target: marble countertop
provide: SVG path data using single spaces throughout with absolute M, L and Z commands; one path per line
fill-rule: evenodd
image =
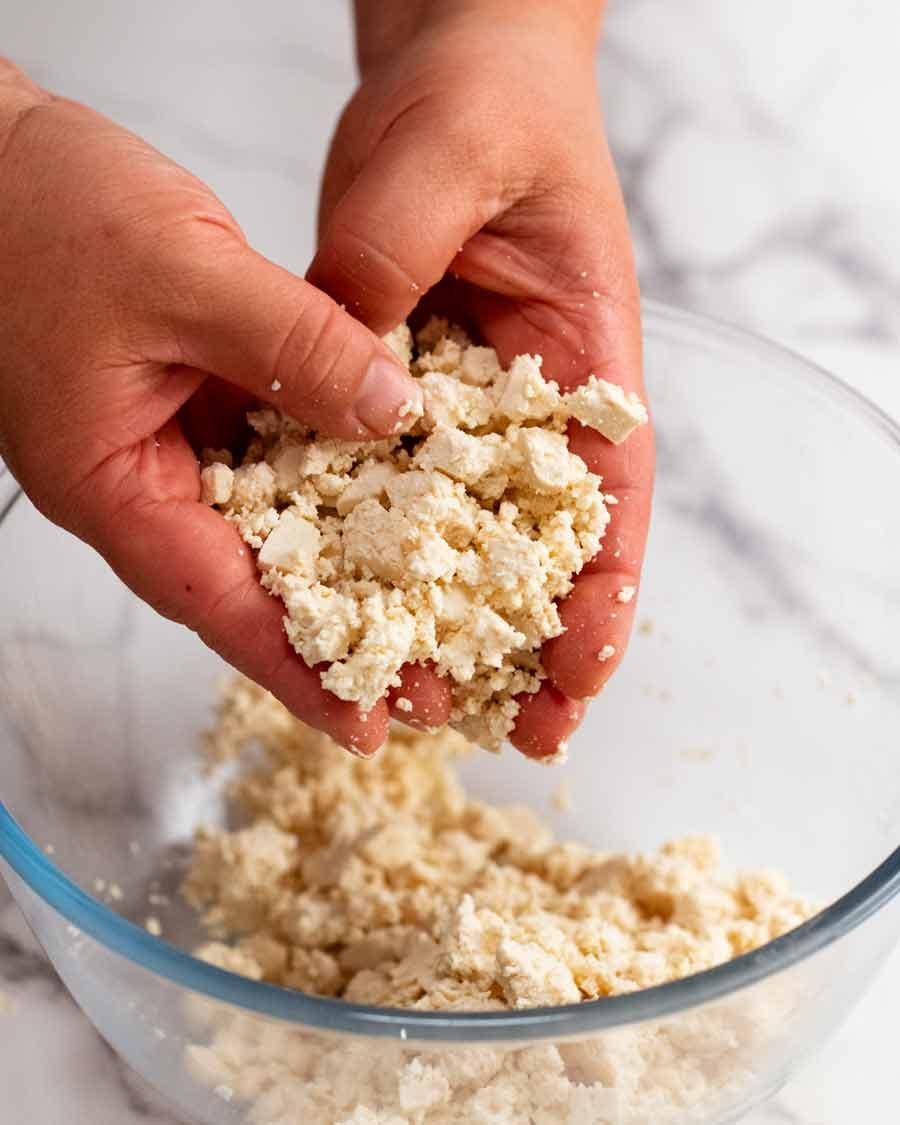
M 827 5 L 811 0 L 756 0 L 611 0 L 607 35 L 599 60 L 609 129 L 628 200 L 644 293 L 754 328 L 821 362 L 893 414 L 900 417 L 900 159 L 892 142 L 900 85 L 894 48 L 900 34 L 900 9 L 876 0 Z M 301 272 L 312 251 L 316 179 L 331 127 L 353 83 L 348 12 L 340 0 L 270 0 L 253 6 L 233 0 L 127 5 L 101 0 L 63 6 L 52 0 L 0 0 L 1 49 L 50 87 L 91 103 L 138 132 L 212 184 L 262 252 Z M 12 1124 L 182 1125 L 109 1049 L 79 1013 L 32 939 L 4 889 L 0 888 L 0 1078 L 4 1120 Z M 900 951 L 836 1037 L 774 1101 L 746 1118 L 748 1125 L 888 1125 L 897 1115 L 894 1010 L 900 997 Z

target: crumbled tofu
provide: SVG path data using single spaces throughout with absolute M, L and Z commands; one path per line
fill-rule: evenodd
M 622 604 L 629 604 L 633 599 L 636 592 L 636 587 L 632 585 L 625 585 L 616 593 L 616 600 Z
M 623 442 L 635 428 L 645 423 L 648 419 L 647 409 L 634 393 L 626 394 L 621 387 L 592 375 L 588 382 L 562 397 L 564 404 L 570 414 L 583 424 L 599 431 L 602 435 L 615 444 Z
M 159 919 L 154 916 L 149 916 L 145 922 L 145 927 L 148 933 L 155 937 L 161 937 L 163 932 Z
M 476 345 L 446 321 L 432 320 L 414 341 L 406 325 L 388 335 L 386 344 L 407 364 L 422 390 L 423 411 L 405 436 L 367 442 L 320 438 L 269 405 L 247 416 L 254 433 L 242 464 L 233 469 L 223 453 L 203 469 L 204 499 L 218 506 L 256 553 L 263 586 L 285 603 L 285 628 L 292 646 L 309 665 L 324 664 L 320 677 L 325 688 L 368 711 L 396 683 L 403 664 L 431 662 L 451 678 L 451 724 L 488 748 L 496 750 L 515 725 L 519 695 L 536 692 L 544 676 L 538 655 L 542 644 L 562 631 L 556 603 L 571 590 L 573 579 L 599 549 L 610 518 L 600 480 L 568 446 L 565 427 L 569 417 L 596 414 L 605 433 L 621 404 L 636 417 L 639 407 L 618 388 L 597 380 L 566 396 L 542 374 L 540 356 L 517 356 L 504 371 L 493 349 Z
M 608 644 L 604 644 L 598 653 L 597 658 L 601 663 L 606 662 L 614 656 L 616 651 L 615 646 Z
M 406 713 L 412 712 L 413 708 L 412 701 L 405 697 L 401 696 L 396 699 L 396 706 L 399 711 Z
M 231 790 L 237 829 L 199 831 L 184 892 L 213 934 L 195 954 L 208 963 L 258 981 L 359 1003 L 429 1011 L 496 1011 L 581 1002 L 648 988 L 721 964 L 788 932 L 812 916 L 810 906 L 791 892 L 784 877 L 768 872 L 725 874 L 715 841 L 704 835 L 677 840 L 648 855 L 609 854 L 558 841 L 531 811 L 471 801 L 462 789 L 453 761 L 470 749 L 457 733 L 422 734 L 397 726 L 379 757 L 360 762 L 302 723 L 257 686 L 238 680 L 226 696 L 206 747 L 213 762 L 227 762 L 246 750 L 253 755 Z M 743 993 L 733 1008 L 720 1005 L 559 1045 L 460 1048 L 374 1039 L 352 1040 L 273 1026 L 224 1006 L 202 1005 L 205 1043 L 187 1047 L 190 1070 L 211 1089 L 228 1088 L 256 1125 L 485 1125 L 564 1124 L 674 1125 L 699 1119 L 727 1084 L 747 1081 L 746 1059 L 760 1057 L 769 1035 L 777 1041 L 794 1002 L 790 995 L 754 1008 Z

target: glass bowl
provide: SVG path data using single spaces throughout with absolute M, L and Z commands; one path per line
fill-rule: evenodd
M 569 764 L 553 774 L 512 754 L 475 756 L 462 767 L 469 791 L 486 800 L 527 803 L 542 812 L 562 836 L 602 849 L 648 849 L 683 833 L 714 832 L 735 866 L 777 868 L 824 910 L 800 929 L 726 965 L 661 987 L 577 1006 L 506 1013 L 427 1013 L 364 1008 L 280 989 L 221 971 L 189 955 L 202 933 L 177 894 L 195 824 L 223 818 L 222 783 L 205 776 L 195 748 L 218 694 L 223 666 L 192 634 L 156 616 L 125 589 L 89 549 L 45 521 L 8 487 L 0 521 L 4 576 L 0 603 L 0 865 L 18 902 L 65 983 L 98 1029 L 125 1059 L 196 1123 L 224 1123 L 500 1121 L 641 1124 L 731 1121 L 773 1092 L 842 1019 L 885 959 L 900 930 L 900 648 L 895 637 L 900 595 L 900 431 L 886 416 L 835 379 L 779 348 L 729 327 L 652 304 L 646 306 L 647 373 L 659 439 L 658 492 L 636 634 L 627 661 L 572 741 Z M 573 1097 L 568 1110 L 539 1117 L 500 1103 L 513 1087 L 538 1091 L 561 1075 L 592 1086 L 592 1099 Z M 414 1073 L 417 1059 L 447 1075 L 447 1115 L 407 1097 L 403 1113 L 388 1114 L 401 1072 Z M 342 1116 L 316 1109 L 323 1060 L 346 1101 Z M 381 1104 L 357 1105 L 362 1077 L 388 1091 Z M 576 799 L 563 813 L 549 799 L 563 778 Z M 162 924 L 162 940 L 144 928 L 150 916 Z

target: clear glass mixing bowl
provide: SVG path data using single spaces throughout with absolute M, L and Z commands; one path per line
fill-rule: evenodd
M 504 1014 L 434 1014 L 368 1009 L 281 990 L 212 968 L 188 954 L 201 933 L 176 893 L 195 823 L 222 818 L 221 784 L 204 776 L 194 748 L 215 699 L 222 666 L 193 635 L 157 617 L 130 594 L 85 546 L 45 522 L 23 498 L 0 499 L 0 690 L 0 867 L 64 983 L 110 1043 L 193 1120 L 204 1123 L 323 1121 L 304 1073 L 329 1055 L 334 1083 L 346 1085 L 348 1122 L 444 1121 L 410 1108 L 406 1117 L 353 1116 L 354 1084 L 364 1072 L 388 1089 L 405 1061 L 420 1056 L 445 1068 L 454 1096 L 478 1073 L 487 1092 L 467 1120 L 530 1122 L 529 1116 L 501 1116 L 489 1075 L 500 1065 L 533 1089 L 561 1060 L 573 1079 L 612 1087 L 605 1110 L 572 1107 L 567 1120 L 625 1125 L 730 1121 L 773 1092 L 845 1015 L 884 959 L 900 929 L 900 649 L 895 628 L 900 601 L 900 431 L 888 418 L 836 380 L 775 346 L 709 321 L 650 304 L 646 310 L 647 368 L 660 448 L 655 517 L 639 609 L 644 626 L 615 682 L 592 707 L 561 774 L 538 768 L 513 755 L 478 755 L 464 767 L 466 783 L 481 798 L 527 803 L 543 811 L 562 835 L 604 849 L 650 848 L 684 832 L 715 832 L 735 865 L 777 867 L 825 909 L 803 928 L 729 964 L 663 987 L 574 1007 Z M 576 798 L 569 813 L 552 808 L 549 795 L 564 776 Z M 230 1037 L 230 1053 L 202 1049 L 214 1037 Z M 164 941 L 143 929 L 149 915 L 161 920 Z

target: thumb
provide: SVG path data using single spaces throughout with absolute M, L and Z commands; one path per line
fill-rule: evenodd
M 404 367 L 383 342 L 322 292 L 236 240 L 215 244 L 211 252 L 179 256 L 179 276 L 173 290 L 172 311 L 164 312 L 168 327 L 178 343 L 179 362 L 214 374 L 275 405 L 300 422 L 331 437 L 371 439 L 402 431 L 421 413 L 421 391 Z
M 320 245 L 306 277 L 310 282 L 331 295 L 376 332 L 384 333 L 406 318 L 427 290 L 441 279 L 466 241 L 506 206 L 495 155 L 446 130 L 441 144 L 434 145 L 435 121 L 417 122 L 415 111 L 405 116 L 402 127 L 390 130 L 349 185 L 352 169 L 340 158 L 341 148 L 352 142 L 352 134 L 344 139 L 340 128 L 334 140 L 322 192 Z

